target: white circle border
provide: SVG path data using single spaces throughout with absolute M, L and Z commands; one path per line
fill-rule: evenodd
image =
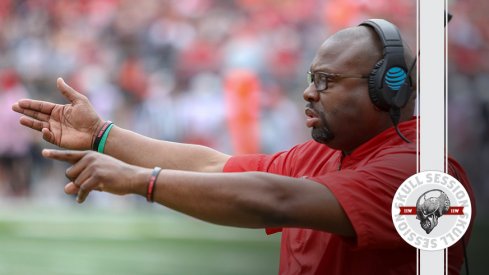
M 400 185 L 395 194 L 392 202 L 391 213 L 393 223 L 397 232 L 405 242 L 418 249 L 423 250 L 433 251 L 445 249 L 451 246 L 461 239 L 467 230 L 471 221 L 472 209 L 470 197 L 463 185 L 454 177 L 446 173 L 430 170 L 432 171 L 424 171 L 413 175 L 407 179 Z M 407 194 L 401 194 L 406 187 L 414 189 L 413 184 L 415 180 L 419 184 L 418 187 L 422 184 L 434 185 L 438 184 L 442 190 L 451 192 L 455 189 L 457 193 L 462 192 L 467 199 L 463 209 L 464 215 L 456 216 L 457 220 L 455 225 L 441 237 L 429 237 L 428 234 L 418 234 L 404 219 L 416 217 L 408 217 L 400 218 L 400 206 L 416 206 L 402 204 L 402 198 L 414 192 L 413 190 Z M 457 199 L 456 202 L 451 203 L 452 206 L 459 206 L 461 201 Z M 457 228 L 457 234 L 452 234 L 453 229 Z M 449 182 L 452 186 L 451 188 L 445 187 Z M 452 197 L 456 198 L 455 194 L 451 193 Z M 450 238 L 446 237 L 450 234 Z

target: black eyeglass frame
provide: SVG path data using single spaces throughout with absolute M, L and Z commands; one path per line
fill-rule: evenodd
M 370 76 L 366 75 L 356 74 L 348 74 L 330 73 L 318 71 L 314 72 L 309 71 L 308 73 L 307 71 L 307 84 L 309 85 L 313 83 L 314 83 L 315 87 L 317 91 L 323 91 L 327 89 L 328 89 L 328 81 L 332 81 L 340 79 L 349 78 L 366 79 Z M 322 76 L 322 78 L 316 77 L 317 75 Z

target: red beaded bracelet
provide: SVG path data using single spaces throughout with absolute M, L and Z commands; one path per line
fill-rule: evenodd
M 157 178 L 162 169 L 163 168 L 158 167 L 154 167 L 150 180 L 148 185 L 146 197 L 148 202 L 153 202 L 154 200 L 154 191 L 156 183 Z

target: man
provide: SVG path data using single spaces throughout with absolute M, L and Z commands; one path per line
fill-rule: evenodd
M 412 143 L 405 142 L 392 126 L 391 114 L 375 106 L 369 96 L 367 77 L 382 57 L 382 44 L 377 33 L 370 26 L 358 26 L 337 32 L 321 45 L 310 67 L 311 81 L 303 94 L 306 103 L 307 126 L 312 128 L 312 140 L 275 155 L 249 155 L 232 157 L 203 146 L 167 142 L 151 139 L 109 124 L 95 113 L 86 97 L 72 89 L 60 78 L 57 82 L 59 90 L 71 103 L 62 105 L 32 100 L 20 100 L 12 109 L 23 114 L 20 120 L 21 124 L 41 132 L 44 139 L 61 147 L 79 150 L 95 149 L 104 152 L 43 150 L 44 157 L 70 162 L 74 164 L 65 172 L 71 182 L 64 187 L 67 194 L 77 194 L 77 199 L 81 204 L 93 189 L 120 195 L 137 194 L 181 212 L 209 222 L 231 226 L 254 228 L 266 228 L 268 233 L 282 231 L 280 274 L 416 274 L 416 250 L 402 240 L 395 230 L 390 213 L 392 199 L 396 190 L 405 179 L 416 173 L 416 119 L 411 118 L 414 111 L 414 95 L 400 111 L 399 131 Z M 462 261 L 462 245 L 459 243 L 449 250 L 449 270 L 458 274 Z M 464 170 L 452 159 L 452 171 L 472 194 Z M 406 64 L 414 64 L 412 54 L 405 49 Z

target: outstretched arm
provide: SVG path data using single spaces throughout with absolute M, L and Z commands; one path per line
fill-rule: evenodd
M 355 236 L 352 226 L 343 210 L 334 196 L 325 186 L 306 179 L 299 179 L 259 172 L 233 173 L 204 173 L 168 170 L 161 170 L 154 191 L 154 201 L 175 210 L 212 223 L 232 226 L 253 228 L 276 227 L 302 227 L 326 231 L 346 236 Z M 153 170 L 126 164 L 108 156 L 92 152 L 45 150 L 43 156 L 72 163 L 66 174 L 73 181 L 65 186 L 65 193 L 78 195 L 77 200 L 82 203 L 93 189 L 120 195 L 135 194 L 146 196 L 149 181 Z
M 86 96 L 78 92 L 68 85 L 61 78 L 57 78 L 57 86 L 62 95 L 70 102 L 64 105 L 49 102 L 26 99 L 21 100 L 12 106 L 13 110 L 24 115 L 20 119 L 20 123 L 25 126 L 42 132 L 42 136 L 45 140 L 62 148 L 84 150 L 89 150 L 92 146 L 96 133 L 102 126 L 104 122 L 95 111 Z M 229 156 L 207 147 L 195 145 L 175 143 L 152 139 L 118 127 L 114 126 L 108 137 L 104 152 L 128 163 L 144 167 L 150 167 L 159 166 L 170 169 L 209 172 L 221 171 Z
M 106 144 L 104 153 L 131 164 L 144 167 L 150 167 L 159 166 L 168 169 L 192 171 L 205 172 L 222 172 L 224 166 L 230 156 L 217 151 L 208 147 L 199 145 L 178 143 L 158 140 L 146 137 L 120 127 L 114 126 L 110 132 Z

